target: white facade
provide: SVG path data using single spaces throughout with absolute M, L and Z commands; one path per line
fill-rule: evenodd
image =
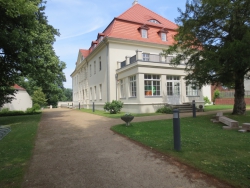
M 166 58 L 161 56 L 162 50 L 167 48 L 175 42 L 173 37 L 176 33 L 177 25 L 144 7 L 137 2 L 129 9 L 113 20 L 102 33 L 99 33 L 96 40 L 91 42 L 91 47 L 87 50 L 79 50 L 75 71 L 71 74 L 73 89 L 73 105 L 76 107 L 80 105 L 85 108 L 91 108 L 94 102 L 95 108 L 102 110 L 105 103 L 114 100 L 120 100 L 124 103 L 122 111 L 136 113 L 154 112 L 165 104 L 175 104 L 190 103 L 193 99 L 204 104 L 203 97 L 206 96 L 210 97 L 211 90 L 209 86 L 204 87 L 200 90 L 193 89 L 193 87 L 186 85 L 184 78 L 186 74 L 184 64 L 176 67 L 170 65 L 171 56 Z
M 185 76 L 184 65 L 174 67 L 169 64 L 169 58 L 165 58 L 159 55 L 166 46 L 155 44 L 132 41 L 121 39 L 110 38 L 106 37 L 86 59 L 82 60 L 80 52 L 75 70 L 72 74 L 73 88 L 73 102 L 76 107 L 80 103 L 83 108 L 91 108 L 94 101 L 96 109 L 103 110 L 103 106 L 106 102 L 110 102 L 113 100 L 121 100 L 124 104 L 122 111 L 134 113 L 145 113 L 154 112 L 165 104 L 180 104 L 196 100 L 196 102 L 203 102 L 203 96 L 210 96 L 210 86 L 203 87 L 201 90 L 193 91 L 191 87 L 187 88 L 185 83 L 184 76 Z M 148 86 L 152 90 L 151 93 L 145 88 Z M 130 60 L 134 60 L 133 64 L 130 64 Z M 101 63 L 101 70 L 100 67 L 100 61 Z
M 15 98 L 10 102 L 12 103 L 7 103 L 1 108 L 7 108 L 11 111 L 14 110 L 18 110 L 25 111 L 28 109 L 26 108 L 31 108 L 32 106 L 32 100 L 30 96 L 27 92 L 26 90 L 17 90 L 16 95 L 15 93 Z

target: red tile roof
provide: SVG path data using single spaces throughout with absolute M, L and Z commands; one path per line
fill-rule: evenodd
M 119 16 L 117 17 L 120 19 L 122 19 L 130 21 L 144 24 L 148 24 L 157 26 L 161 27 L 165 27 L 165 28 L 174 30 L 177 29 L 178 26 L 174 23 L 159 15 L 150 10 L 143 6 L 139 4 L 136 4 Z M 160 22 L 160 24 L 150 22 L 148 21 L 152 19 L 156 20 Z
M 166 45 L 172 45 L 174 42 L 173 36 L 176 34 L 176 30 L 178 26 L 174 23 L 159 15 L 139 4 L 136 4 L 130 8 L 112 21 L 106 28 L 103 33 L 99 33 L 96 40 L 98 40 L 99 36 L 110 37 L 130 40 L 141 41 L 145 42 L 161 44 Z M 85 58 L 93 51 L 92 45 L 98 41 L 93 41 L 90 48 L 88 50 L 80 49 L 80 51 Z M 140 31 L 141 26 L 148 27 L 148 38 L 142 38 Z M 160 32 L 167 33 L 167 41 L 162 41 L 161 39 Z M 148 22 L 151 20 L 155 20 L 159 22 L 159 23 Z
M 20 86 L 16 84 L 13 86 L 14 89 L 19 90 L 26 90 Z
M 86 58 L 89 54 L 90 53 L 89 50 L 81 49 L 80 50 L 80 51 L 83 57 Z

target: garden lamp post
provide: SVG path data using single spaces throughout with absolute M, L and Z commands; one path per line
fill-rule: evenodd
M 174 144 L 174 148 L 176 151 L 180 151 L 181 149 L 181 141 L 180 128 L 180 124 L 179 111 L 178 109 L 174 109 L 173 112 L 173 128 Z

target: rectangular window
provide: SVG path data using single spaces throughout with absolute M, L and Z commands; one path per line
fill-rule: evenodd
M 166 38 L 166 33 L 161 33 L 161 40 L 163 41 L 167 41 Z
M 191 84 L 187 85 L 186 86 L 186 95 L 189 96 L 198 96 L 198 89 L 194 86 Z
M 100 84 L 99 87 L 99 98 L 101 101 L 102 97 L 102 84 Z
M 94 74 L 96 74 L 96 61 L 94 61 Z
M 89 97 L 91 101 L 92 99 L 92 88 L 90 88 L 90 97 Z
M 146 53 L 143 53 L 143 61 L 149 61 L 150 59 L 150 54 Z
M 101 57 L 99 57 L 99 70 L 100 72 L 102 68 Z
M 91 78 L 91 64 L 89 67 L 90 75 Z
M 148 38 L 147 35 L 147 30 L 145 29 L 141 29 L 141 34 L 142 38 Z
M 94 100 L 96 100 L 96 86 L 94 86 Z
M 125 88 L 124 81 L 122 78 L 120 81 L 120 98 L 125 98 Z
M 160 75 L 149 75 L 145 74 L 144 76 L 144 80 L 145 96 L 160 96 Z
M 130 83 L 130 97 L 136 97 L 136 75 L 129 77 Z

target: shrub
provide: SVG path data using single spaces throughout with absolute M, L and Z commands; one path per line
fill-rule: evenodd
M 110 102 L 106 102 L 104 106 L 104 110 L 108 111 L 111 113 L 109 114 L 114 114 L 119 113 L 123 106 L 123 103 L 120 101 L 113 100 L 110 104 Z
M 9 108 L 4 108 L 0 111 L 4 113 L 5 113 L 9 111 Z
M 220 92 L 217 88 L 214 92 L 212 101 L 215 102 L 215 99 L 220 97 Z
M 32 108 L 27 108 L 26 113 L 28 114 L 32 114 L 36 112 L 36 110 L 33 106 Z
M 37 103 L 35 103 L 32 108 L 34 108 L 36 110 L 40 110 L 41 108 L 41 106 Z
M 22 111 L 16 111 L 18 110 L 12 111 L 7 110 L 3 110 L 0 112 L 0 116 L 10 116 L 23 115 L 26 114 Z
M 169 107 L 165 106 L 161 108 L 160 108 L 155 112 L 158 113 L 165 113 L 169 114 L 173 113 L 172 109 Z
M 204 100 L 205 104 L 211 104 L 211 102 L 208 98 L 207 96 L 203 98 L 205 99 Z

